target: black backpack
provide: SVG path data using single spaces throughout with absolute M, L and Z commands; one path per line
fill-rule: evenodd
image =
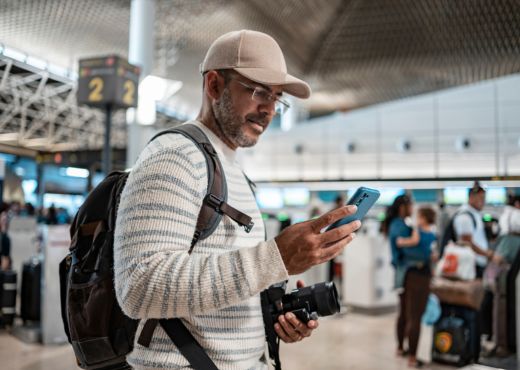
M 440 257 L 443 255 L 445 247 L 451 242 L 449 241 L 457 242 L 457 237 L 456 232 L 454 226 L 454 221 L 457 216 L 461 214 L 468 214 L 471 218 L 473 222 L 473 227 L 476 228 L 477 222 L 474 215 L 469 210 L 465 210 L 456 213 L 452 217 L 446 227 L 442 235 L 439 246 L 440 246 L 439 253 Z
M 90 193 L 76 214 L 70 228 L 71 240 L 70 253 L 60 264 L 61 313 L 66 334 L 74 350 L 78 364 L 82 369 L 130 369 L 125 356 L 132 351 L 138 322 L 124 315 L 117 301 L 114 288 L 113 253 L 114 232 L 120 196 L 128 177 L 128 172 L 112 172 Z M 204 133 L 197 126 L 186 124 L 181 126 L 158 133 L 152 140 L 165 133 L 179 133 L 193 141 L 205 156 L 208 176 L 208 191 L 198 216 L 196 230 L 191 244 L 190 253 L 197 241 L 207 238 L 215 230 L 224 214 L 230 217 L 249 232 L 253 225 L 251 218 L 227 204 L 227 185 L 224 173 L 216 152 Z M 179 319 L 157 320 L 151 319 L 146 322 L 139 339 L 140 344 L 149 346 L 156 325 L 160 324 L 195 369 L 217 369 L 207 355 Z

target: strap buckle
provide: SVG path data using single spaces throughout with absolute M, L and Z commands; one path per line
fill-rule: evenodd
M 204 200 L 204 204 L 205 203 L 216 210 L 216 212 L 221 213 L 222 213 L 221 206 L 223 202 L 224 201 L 213 194 L 209 193 L 210 194 L 207 194 Z
M 252 229 L 254 225 L 254 222 L 252 221 L 248 224 L 243 226 L 246 232 L 249 233 Z

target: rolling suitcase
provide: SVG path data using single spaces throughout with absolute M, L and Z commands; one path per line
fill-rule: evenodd
M 473 361 L 477 363 L 480 352 L 480 332 L 478 322 L 478 314 L 476 310 L 460 306 L 442 304 L 442 314 L 434 329 L 434 341 L 432 358 L 436 361 L 461 366 L 465 365 Z
M 37 258 L 32 258 L 31 260 L 24 263 L 22 269 L 21 303 L 21 317 L 24 322 L 29 321 L 40 321 L 41 284 L 41 261 Z
M 16 299 L 17 287 L 17 275 L 15 271 L 0 271 L 0 326 L 12 326 L 14 320 L 15 314 Z

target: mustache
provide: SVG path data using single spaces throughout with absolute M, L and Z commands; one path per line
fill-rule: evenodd
M 250 114 L 246 116 L 246 120 L 249 120 L 259 124 L 263 126 L 267 126 L 269 124 L 269 120 L 267 116 L 267 114 Z

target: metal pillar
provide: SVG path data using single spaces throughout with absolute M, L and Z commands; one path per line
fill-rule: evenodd
M 36 177 L 37 175 L 36 181 L 37 179 L 37 187 L 36 191 L 37 195 L 37 202 L 36 207 L 43 207 L 43 199 L 45 191 L 45 185 L 44 183 L 45 179 L 44 175 L 45 165 L 41 163 L 37 163 L 37 169 L 36 167 L 37 172 Z
M 140 66 L 141 70 L 140 81 L 151 73 L 153 65 L 154 37 L 154 31 L 155 9 L 156 4 L 155 0 L 132 0 L 131 6 L 129 39 L 129 63 Z M 143 132 L 146 130 L 137 121 L 137 114 L 134 114 L 132 118 L 128 122 L 128 137 L 126 162 L 128 168 L 132 167 L 141 151 L 149 138 Z
M 109 174 L 112 168 L 112 164 L 110 140 L 111 127 L 112 115 L 112 107 L 109 103 L 106 107 L 105 128 L 104 143 L 103 152 L 102 169 L 105 176 Z

